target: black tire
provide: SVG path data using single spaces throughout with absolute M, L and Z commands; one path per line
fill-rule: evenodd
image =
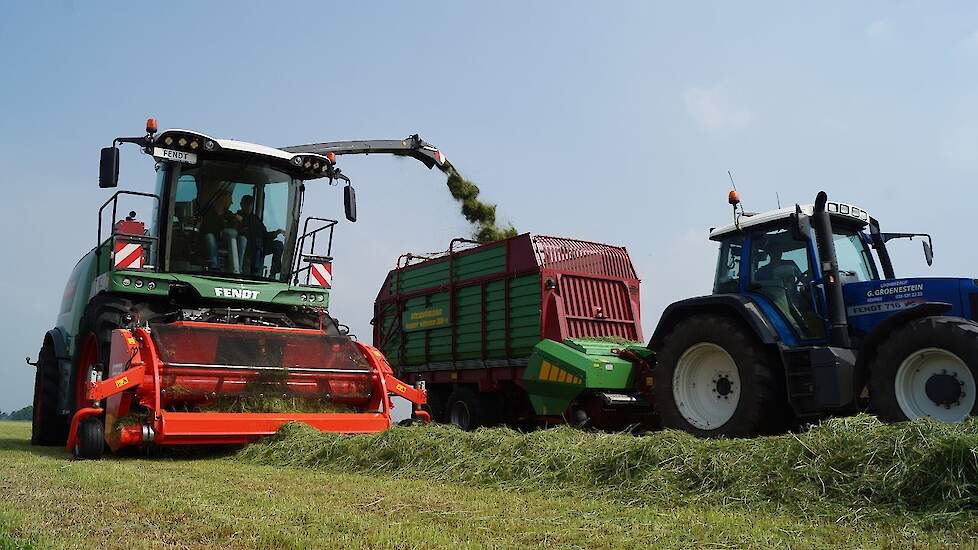
M 870 364 L 869 383 L 870 411 L 885 422 L 898 422 L 908 420 L 909 416 L 900 405 L 897 399 L 895 385 L 898 369 L 909 356 L 922 349 L 935 348 L 953 353 L 965 363 L 973 378 L 978 381 L 978 323 L 958 317 L 926 317 L 911 321 L 892 332 L 878 348 Z M 978 416 L 978 398 L 968 414 Z
M 449 423 L 461 429 L 468 431 L 487 425 L 488 417 L 485 405 L 485 400 L 473 390 L 466 388 L 458 388 L 450 394 L 446 405 L 446 409 Z
M 65 415 L 61 415 L 58 410 L 59 388 L 58 366 L 53 347 L 49 340 L 45 339 L 38 355 L 38 363 L 36 368 L 34 393 L 31 444 L 41 446 L 53 446 L 64 445 L 67 439 L 70 419 Z
M 654 407 L 664 427 L 682 430 L 703 437 L 751 437 L 756 435 L 783 432 L 790 423 L 791 418 L 784 390 L 775 369 L 780 368 L 777 356 L 758 342 L 753 335 L 736 322 L 725 317 L 712 315 L 698 315 L 681 321 L 665 339 L 653 370 L 655 383 L 654 396 Z M 673 385 L 677 365 L 686 351 L 701 343 L 713 344 L 723 349 L 735 363 L 740 381 L 738 401 L 729 419 L 712 429 L 694 425 L 684 416 L 676 402 Z
M 104 422 L 101 416 L 90 416 L 81 421 L 78 427 L 77 438 L 74 453 L 75 457 L 81 459 L 89 459 L 93 460 L 102 458 L 105 450 L 104 429 Z

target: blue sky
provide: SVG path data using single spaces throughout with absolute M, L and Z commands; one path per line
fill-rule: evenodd
M 7 260 L 0 265 L 0 287 L 6 308 L 0 333 L 0 411 L 30 403 L 33 374 L 22 358 L 36 355 L 44 331 L 52 327 L 65 280 L 76 260 L 95 243 L 97 207 L 111 194 L 97 187 L 98 149 L 120 135 L 138 135 L 147 116 L 156 116 L 162 127 L 194 128 L 212 135 L 280 146 L 324 140 L 398 138 L 417 132 L 442 149 L 518 229 L 627 245 L 643 280 L 643 322 L 647 335 L 669 301 L 709 292 L 716 247 L 705 238 L 709 227 L 729 223 L 727 170 L 732 169 L 748 210 L 766 210 L 782 203 L 810 202 L 818 190 L 865 207 L 892 231 L 928 230 L 935 236 L 936 264 L 928 270 L 917 243 L 894 242 L 898 274 L 974 276 L 976 255 L 969 228 L 974 222 L 978 163 L 978 7 L 968 3 L 880 2 L 841 3 L 489 2 L 275 2 L 5 2 L 0 19 L 0 167 L 6 200 L 0 201 L 0 223 Z M 401 252 L 439 250 L 468 230 L 438 175 L 413 161 L 372 157 L 343 160 L 344 171 L 357 183 L 360 221 L 337 229 L 333 312 L 368 340 L 372 301 L 387 271 Z M 152 190 L 152 162 L 130 149 L 123 152 L 121 181 L 126 189 Z M 311 190 L 306 213 L 341 218 L 340 189 L 321 185 Z

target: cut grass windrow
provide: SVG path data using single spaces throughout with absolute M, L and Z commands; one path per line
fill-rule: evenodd
M 547 429 L 526 434 L 502 428 L 480 430 L 469 433 L 443 426 L 399 428 L 375 435 L 347 436 L 321 433 L 301 425 L 285 425 L 276 436 L 243 449 L 236 458 L 262 464 L 297 466 L 348 473 L 395 475 L 432 480 L 610 498 L 631 503 L 674 506 L 678 504 L 737 504 L 798 512 L 810 517 L 875 515 L 878 511 L 924 513 L 928 521 L 940 521 L 978 508 L 978 421 L 949 425 L 924 420 L 886 426 L 867 414 L 854 417 L 829 420 L 802 433 L 742 440 L 703 440 L 673 430 L 642 435 L 590 433 L 568 428 Z

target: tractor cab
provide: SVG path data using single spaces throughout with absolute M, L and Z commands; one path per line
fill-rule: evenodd
M 735 213 L 735 224 L 711 230 L 710 238 L 720 243 L 718 263 L 713 290 L 715 294 L 740 294 L 758 298 L 757 302 L 775 326 L 784 341 L 791 344 L 808 341 L 824 341 L 828 336 L 829 322 L 825 290 L 828 279 L 818 247 L 819 238 L 811 223 L 815 212 L 815 204 L 781 209 L 760 214 Z M 889 258 L 876 221 L 864 209 L 844 203 L 829 202 L 824 206 L 831 217 L 831 237 L 838 266 L 838 282 L 845 284 L 880 280 L 881 273 L 873 250 L 884 265 L 889 266 Z

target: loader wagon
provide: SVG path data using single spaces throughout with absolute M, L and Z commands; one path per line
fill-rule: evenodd
M 375 302 L 373 345 L 382 350 L 398 376 L 410 384 L 425 383 L 431 413 L 437 421 L 450 422 L 466 429 L 503 423 L 518 427 L 563 423 L 611 428 L 649 422 L 652 410 L 647 398 L 651 377 L 640 321 L 639 280 L 625 248 L 562 237 L 525 234 L 483 245 L 455 238 L 446 252 L 421 255 L 403 254 L 384 282 Z

